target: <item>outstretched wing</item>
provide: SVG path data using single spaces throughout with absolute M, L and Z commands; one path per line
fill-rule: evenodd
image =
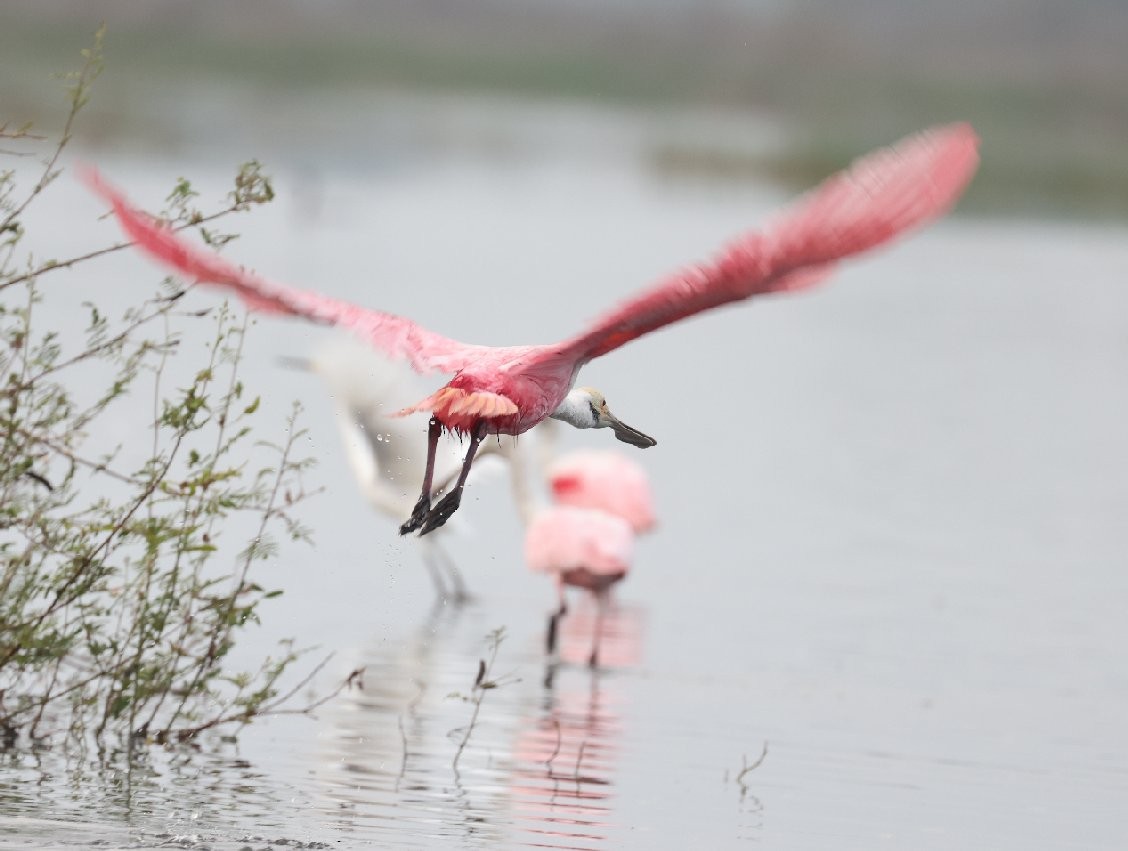
M 249 309 L 267 313 L 298 316 L 317 322 L 336 325 L 350 330 L 391 357 L 406 359 L 417 372 L 457 372 L 478 357 L 487 348 L 463 344 L 427 330 L 408 319 L 311 292 L 288 287 L 267 280 L 241 268 L 213 252 L 192 243 L 131 205 L 124 194 L 108 183 L 93 168 L 82 172 L 82 178 L 97 194 L 110 203 L 126 235 L 157 260 L 200 283 L 226 287 L 235 291 Z
M 872 152 L 797 200 L 763 230 L 743 236 L 728 246 L 714 262 L 682 270 L 601 318 L 589 329 L 541 357 L 566 357 L 582 364 L 658 328 L 703 311 L 760 294 L 804 288 L 825 279 L 838 260 L 871 249 L 908 230 L 940 216 L 954 204 L 970 180 L 978 164 L 978 137 L 968 124 L 952 124 L 917 133 L 891 147 Z

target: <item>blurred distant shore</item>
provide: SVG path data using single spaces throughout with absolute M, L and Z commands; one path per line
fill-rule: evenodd
M 120 135 L 165 140 L 162 117 L 195 110 L 206 125 L 209 97 L 189 93 L 239 91 L 253 103 L 238 120 L 254 123 L 259 110 L 284 113 L 288 99 L 374 92 L 483 93 L 539 100 L 568 99 L 661 112 L 685 109 L 765 116 L 786 130 L 780 144 L 743 146 L 717 129 L 655 140 L 651 158 L 658 169 L 723 178 L 766 177 L 802 187 L 867 149 L 930 123 L 969 119 L 984 137 L 984 167 L 963 208 L 997 215 L 1128 219 L 1128 5 L 1110 0 L 1081 0 L 1072 4 L 1009 0 L 939 4 L 874 0 L 837 3 L 625 2 L 612 8 L 583 0 L 553 3 L 492 0 L 477 3 L 244 0 L 240 3 L 112 0 L 6 0 L 0 12 L 0 123 L 56 125 L 63 111 L 51 73 L 73 69 L 99 20 L 107 22 L 106 68 L 79 136 L 104 141 Z M 254 150 L 236 150 L 231 161 L 257 156 Z

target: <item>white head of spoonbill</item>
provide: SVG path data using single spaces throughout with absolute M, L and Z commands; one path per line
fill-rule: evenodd
M 611 428 L 618 440 L 641 448 L 647 448 L 657 445 L 655 439 L 624 423 L 612 414 L 602 393 L 592 388 L 582 387 L 571 390 L 559 407 L 554 410 L 550 416 L 578 428 Z

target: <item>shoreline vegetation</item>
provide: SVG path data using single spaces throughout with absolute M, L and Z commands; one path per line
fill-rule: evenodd
M 984 170 L 962 208 L 972 212 L 1025 217 L 1128 219 L 1128 100 L 1119 81 L 1128 78 L 1128 61 L 1116 33 L 1128 31 L 1128 12 L 1087 0 L 1071 13 L 1070 27 L 1055 27 L 1050 4 L 1034 10 L 1002 0 L 944 11 L 900 7 L 888 0 L 823 9 L 809 2 L 753 13 L 717 2 L 696 10 L 670 3 L 651 16 L 637 6 L 614 12 L 575 2 L 516 10 L 512 3 L 496 0 L 460 13 L 434 2 L 363 4 L 339 0 L 302 8 L 245 4 L 216 16 L 186 13 L 176 4 L 156 2 L 145 16 L 128 15 L 128 4 L 98 1 L 80 10 L 68 3 L 15 1 L 5 11 L 3 46 L 10 75 L 3 105 L 7 121 L 48 119 L 37 113 L 52 70 L 66 63 L 104 14 L 110 26 L 106 44 L 113 61 L 86 126 L 97 143 L 139 135 L 154 138 L 186 131 L 183 123 L 163 132 L 150 105 L 190 90 L 222 92 L 233 83 L 252 93 L 245 121 L 256 121 L 255 109 L 284 112 L 289 99 L 323 93 L 355 95 L 392 91 L 563 99 L 663 112 L 689 108 L 767 117 L 786 129 L 785 142 L 765 151 L 707 133 L 656 142 L 647 160 L 664 172 L 729 179 L 768 178 L 794 188 L 841 167 L 853 154 L 919 126 L 950 120 L 970 120 L 984 138 Z
M 21 157 L 38 165 L 22 172 L 0 167 L 0 370 L 5 377 L 0 417 L 4 464 L 0 466 L 0 750 L 61 744 L 81 750 L 92 745 L 189 742 L 205 730 L 237 728 L 266 715 L 309 711 L 343 689 L 295 708 L 295 697 L 323 667 L 327 657 L 294 686 L 288 679 L 308 650 L 284 639 L 244 670 L 231 666 L 229 653 L 259 621 L 264 604 L 284 592 L 258 584 L 264 563 L 273 561 L 282 540 L 310 540 L 296 509 L 309 495 L 302 476 L 315 462 L 303 453 L 296 401 L 278 440 L 277 424 L 254 419 L 261 400 L 245 386 L 239 372 L 249 320 L 226 307 L 189 312 L 179 306 L 183 291 L 167 278 L 156 293 L 116 315 L 74 295 L 68 308 L 84 330 L 78 334 L 59 329 L 59 311 L 42 310 L 51 289 L 39 281 L 63 269 L 84 271 L 93 260 L 129 247 L 126 240 L 62 259 L 46 259 L 29 247 L 29 210 L 49 204 L 68 147 L 103 68 L 101 28 L 81 51 L 82 67 L 59 77 L 68 104 L 60 131 L 44 135 L 29 126 L 0 123 L 0 166 Z M 175 229 L 193 228 L 216 249 L 236 236 L 219 230 L 214 222 L 273 200 L 271 181 L 256 161 L 241 166 L 226 199 L 208 212 L 197 208 L 198 194 L 183 177 L 168 194 L 162 217 Z M 135 429 L 122 424 L 138 416 Z

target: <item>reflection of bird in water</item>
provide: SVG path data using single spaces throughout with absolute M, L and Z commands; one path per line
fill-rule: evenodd
M 567 673 L 556 681 L 547 681 L 542 710 L 524 717 L 513 748 L 512 789 L 522 828 L 536 836 L 530 844 L 545 847 L 603 847 L 615 825 L 613 805 L 616 762 L 623 734 L 623 697 L 614 680 L 596 674 L 570 677 Z M 613 628 L 614 652 L 627 664 L 637 664 L 642 637 L 639 610 L 620 606 L 611 612 L 606 623 Z M 582 654 L 588 645 L 588 633 L 578 619 L 570 618 L 561 624 L 562 654 Z
M 452 758 L 470 714 L 468 704 L 456 696 L 469 694 L 478 668 L 485 626 L 480 608 L 437 607 L 423 625 L 390 636 L 383 627 L 356 660 L 364 669 L 362 687 L 347 691 L 325 708 L 317 741 L 316 786 L 322 790 L 319 815 L 326 823 L 378 837 L 373 847 L 414 847 L 423 828 L 435 844 L 465 844 L 468 839 L 495 847 L 503 845 L 504 831 L 501 815 L 509 810 L 507 791 L 508 761 L 491 756 L 508 748 L 527 699 L 521 689 L 502 687 L 491 691 L 473 739 L 474 747 L 464 760 L 464 783 L 452 769 Z
M 458 508 L 465 483 L 479 446 L 489 434 L 520 434 L 550 416 L 580 428 L 611 428 L 619 439 L 640 447 L 656 445 L 653 439 L 615 418 L 601 393 L 586 388 L 572 389 L 580 369 L 588 362 L 646 334 L 700 312 L 767 293 L 802 289 L 825 279 L 839 260 L 866 251 L 942 214 L 955 202 L 976 169 L 978 140 L 969 125 L 956 124 L 923 132 L 860 159 L 848 170 L 833 176 L 781 213 L 761 231 L 742 235 L 714 261 L 681 271 L 620 306 L 569 340 L 546 345 L 495 347 L 464 344 L 429 331 L 410 320 L 329 297 L 275 284 L 191 243 L 133 209 L 124 197 L 93 173 L 87 176 L 92 187 L 110 202 L 128 235 L 157 258 L 198 281 L 231 287 L 253 309 L 347 327 L 387 354 L 407 359 L 417 371 L 455 373 L 452 381 L 402 412 L 426 411 L 431 415 L 427 459 L 419 497 L 401 532 L 426 534 L 443 525 Z M 440 502 L 430 504 L 438 440 L 445 429 L 472 437 L 457 480 Z
M 472 714 L 470 705 L 458 697 L 469 695 L 479 668 L 484 632 L 492 617 L 480 607 L 444 607 L 418 628 L 389 633 L 384 627 L 350 664 L 365 667 L 361 687 L 347 690 L 318 713 L 313 788 L 321 791 L 312 804 L 323 823 L 379 839 L 378 847 L 406 847 L 421 843 L 507 847 L 518 844 L 511 832 L 531 830 L 553 845 L 552 836 L 599 834 L 610 819 L 617 754 L 621 748 L 623 695 L 616 680 L 582 670 L 563 671 L 553 691 L 542 690 L 531 673 L 540 661 L 503 643 L 497 670 L 489 675 L 502 683 L 487 693 L 467 751 L 456 771 L 451 764 Z M 638 662 L 645 622 L 639 609 L 621 605 L 608 613 L 608 656 L 619 654 L 628 664 Z M 561 649 L 584 653 L 590 640 L 577 617 L 561 623 Z
M 421 483 L 421 472 L 416 460 L 427 451 L 425 433 L 414 422 L 388 414 L 415 396 L 416 378 L 405 365 L 391 360 L 349 338 L 335 338 L 320 346 L 309 359 L 285 359 L 285 363 L 317 373 L 326 383 L 334 400 L 335 412 L 350 467 L 364 496 L 376 510 L 398 521 L 412 506 Z M 537 437 L 544 437 L 540 429 L 520 440 L 486 441 L 480 454 L 509 462 L 514 497 L 521 511 L 527 504 L 524 456 L 535 449 Z M 421 556 L 430 573 L 440 600 L 449 594 L 442 574 L 449 575 L 451 596 L 456 603 L 470 598 L 456 565 L 441 544 L 438 535 L 419 539 Z M 462 455 L 456 443 L 443 443 L 436 454 L 433 493 L 442 493 L 458 475 Z
M 617 707 L 610 705 L 601 679 L 593 675 L 582 687 L 574 689 L 559 688 L 547 694 L 548 704 L 538 718 L 525 720 L 514 747 L 513 793 L 522 813 L 525 829 L 537 836 L 536 844 L 551 847 L 575 847 L 576 840 L 605 841 L 611 817 L 614 766 L 622 731 Z
M 610 588 L 625 577 L 632 564 L 635 533 L 651 529 L 655 523 L 651 491 L 645 471 L 635 462 L 615 452 L 575 452 L 554 461 L 549 468 L 549 486 L 559 503 L 536 513 L 528 527 L 524 546 L 526 562 L 532 570 L 550 575 L 555 582 L 559 607 L 549 616 L 545 648 L 550 656 L 555 652 L 559 621 L 567 613 L 566 586 L 579 587 L 592 593 L 596 609 L 589 666 L 598 665 L 600 644 Z

